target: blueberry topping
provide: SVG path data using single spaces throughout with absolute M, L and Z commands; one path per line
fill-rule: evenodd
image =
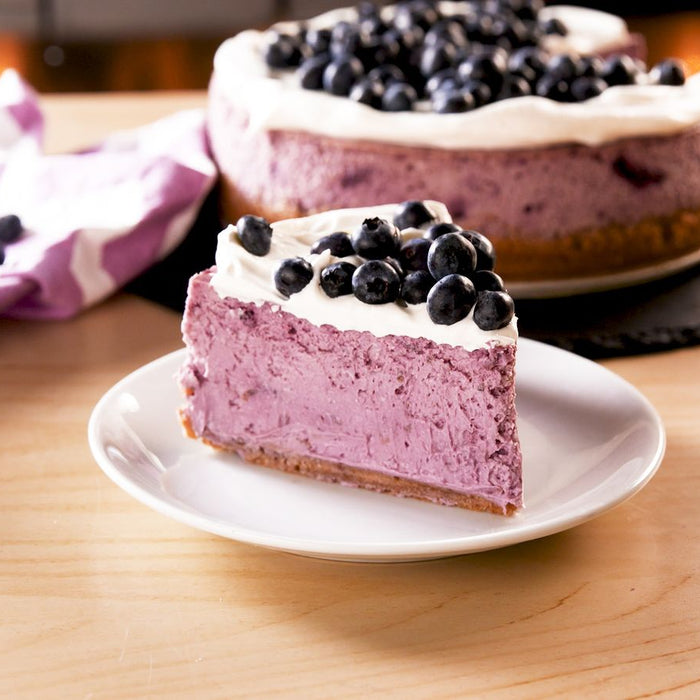
M 370 80 L 376 80 L 386 85 L 392 82 L 406 82 L 406 77 L 400 68 L 393 64 L 386 64 L 377 67 L 370 70 L 367 76 Z
M 459 274 L 450 274 L 437 281 L 428 294 L 427 299 L 427 309 L 429 316 L 434 323 L 442 325 L 451 325 L 467 317 L 476 300 L 476 292 L 471 280 Z
M 476 105 L 475 100 L 472 94 L 460 89 L 455 88 L 448 90 L 440 89 L 433 94 L 431 101 L 431 105 L 434 112 L 443 114 L 448 113 L 462 113 L 474 109 Z
M 576 58 L 567 54 L 558 54 L 551 57 L 547 63 L 546 68 L 546 73 L 553 78 L 569 81 L 578 76 L 578 66 Z
M 453 44 L 443 41 L 427 45 L 423 49 L 420 61 L 420 67 L 421 73 L 425 76 L 430 76 L 439 71 L 443 70 L 452 66 L 456 54 L 456 50 Z
M 476 271 L 469 276 L 475 287 L 478 292 L 487 290 L 490 291 L 505 291 L 505 286 L 501 277 L 491 270 L 480 269 Z
M 462 275 L 468 275 L 476 269 L 477 253 L 471 242 L 460 233 L 454 232 L 442 235 L 432 243 L 428 253 L 427 268 L 436 280 L 453 274 Z
M 354 250 L 350 238 L 346 232 L 335 232 L 318 239 L 311 247 L 310 254 L 319 254 L 326 250 L 330 251 L 331 255 L 342 258 L 354 255 Z
M 326 295 L 332 298 L 344 295 L 351 294 L 353 290 L 352 281 L 353 274 L 357 268 L 356 266 L 346 261 L 339 261 L 326 267 L 321 271 L 320 278 L 320 285 Z
M 427 262 L 428 252 L 431 246 L 431 241 L 423 238 L 416 238 L 406 241 L 401 247 L 399 253 L 399 263 L 404 271 L 409 272 L 428 269 Z
M 6 244 L 15 242 L 21 235 L 24 229 L 20 219 L 17 215 L 11 214 L 0 217 L 0 244 Z
M 551 17 L 541 24 L 542 29 L 545 34 L 564 36 L 566 36 L 568 32 L 567 28 L 561 20 L 555 17 Z
M 319 90 L 323 88 L 323 75 L 330 61 L 328 54 L 322 53 L 305 59 L 297 70 L 297 75 L 301 86 L 306 89 L 315 90 Z
M 542 97 L 545 97 L 555 101 L 564 102 L 571 102 L 573 99 L 569 82 L 565 79 L 553 74 L 548 73 L 538 80 L 536 87 L 536 94 Z
M 384 84 L 380 81 L 366 77 L 354 84 L 349 94 L 350 99 L 370 106 L 376 109 L 380 109 L 382 105 L 382 101 L 385 90 Z
M 238 220 L 236 224 L 237 234 L 239 240 L 245 250 L 254 255 L 259 256 L 264 256 L 268 254 L 270 250 L 272 234 L 272 229 L 269 223 L 263 218 L 251 215 L 245 215 Z
M 470 95 L 474 102 L 475 107 L 480 107 L 490 102 L 492 98 L 492 91 L 490 87 L 484 83 L 479 81 L 470 79 L 464 82 L 462 89 L 464 93 Z
M 358 267 L 352 277 L 352 287 L 354 295 L 361 301 L 368 304 L 382 304 L 395 301 L 399 297 L 401 282 L 398 272 L 388 263 L 381 260 L 369 260 Z
M 281 261 L 274 275 L 274 282 L 277 289 L 280 293 L 287 297 L 304 289 L 313 278 L 313 269 L 310 263 L 306 259 L 299 257 L 286 259 Z
M 411 200 L 403 202 L 399 205 L 394 215 L 393 220 L 394 224 L 399 230 L 403 230 L 407 228 L 419 228 L 435 220 L 435 217 L 426 206 L 423 201 L 417 200 Z
M 352 235 L 352 245 L 355 252 L 360 256 L 367 259 L 380 259 L 393 256 L 397 253 L 400 245 L 400 237 L 398 229 L 393 225 L 385 220 L 375 217 L 364 220 L 362 224 Z
M 495 250 L 490 240 L 486 236 L 476 231 L 470 230 L 466 230 L 459 233 L 468 240 L 473 246 L 476 252 L 476 270 L 492 270 L 495 266 Z
M 313 54 L 325 53 L 329 51 L 331 40 L 331 33 L 330 29 L 320 28 L 318 29 L 310 29 L 306 32 L 305 39 L 306 44 Z
M 504 327 L 508 325 L 513 317 L 514 313 L 514 304 L 512 298 L 504 292 L 500 291 L 481 291 L 477 295 L 473 318 L 477 326 L 483 330 L 496 330 Z
M 363 74 L 364 70 L 361 62 L 355 56 L 344 56 L 336 58 L 325 68 L 322 81 L 324 89 L 334 95 L 347 96 L 358 78 Z
M 508 68 L 511 74 L 516 74 L 525 78 L 530 84 L 534 84 L 544 73 L 546 69 L 547 55 L 540 49 L 533 46 L 521 48 L 511 54 L 508 60 Z
M 531 95 L 532 91 L 530 85 L 525 78 L 516 75 L 506 76 L 501 91 L 498 96 L 499 99 L 506 99 Z
M 6 254 L 5 253 L 4 248 L 0 247 L 0 265 L 2 265 L 4 263 Z
M 282 69 L 297 66 L 301 59 L 301 53 L 298 40 L 297 38 L 284 34 L 273 34 L 270 41 L 265 48 L 264 55 L 265 61 L 269 67 Z
M 432 241 L 448 233 L 461 231 L 461 228 L 457 224 L 444 222 L 440 222 L 431 226 L 426 232 L 426 238 Z
M 382 106 L 383 110 L 392 112 L 407 111 L 411 110 L 418 97 L 417 93 L 414 87 L 408 83 L 393 82 L 387 86 L 382 99 Z
M 608 87 L 603 79 L 595 77 L 588 77 L 584 76 L 573 81 L 571 85 L 571 94 L 574 100 L 579 101 L 584 101 L 599 95 Z
M 419 270 L 408 273 L 403 281 L 401 289 L 401 297 L 407 304 L 418 304 L 426 302 L 429 292 L 435 284 L 435 281 L 431 274 L 425 270 Z
M 463 81 L 471 80 L 484 83 L 490 88 L 492 94 L 495 95 L 499 93 L 503 85 L 504 79 L 504 75 L 507 69 L 506 61 L 500 53 L 491 54 L 485 53 L 483 54 L 473 54 L 467 57 L 458 67 L 458 75 Z
M 640 71 L 638 64 L 630 56 L 622 54 L 613 56 L 606 60 L 602 70 L 600 76 L 609 86 L 634 84 Z
M 683 66 L 680 62 L 674 59 L 666 59 L 653 66 L 649 73 L 650 82 L 654 84 L 679 86 L 685 84 L 685 74 Z
M 455 89 L 461 87 L 461 81 L 457 78 L 457 74 L 455 68 L 447 68 L 434 73 L 427 81 L 425 87 L 425 91 L 428 95 L 432 95 L 439 90 L 448 89 Z

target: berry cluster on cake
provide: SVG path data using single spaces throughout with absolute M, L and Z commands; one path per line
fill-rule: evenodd
M 215 267 L 191 278 L 182 329 L 188 356 L 178 378 L 186 400 L 180 414 L 187 433 L 218 449 L 235 452 L 248 462 L 338 483 L 482 511 L 511 514 L 522 505 L 522 461 L 517 431 L 514 380 L 517 333 L 513 303 L 496 271 L 493 245 L 481 233 L 454 225 L 445 205 L 432 201 L 409 201 L 402 204 L 338 210 L 270 224 L 261 217 L 245 215 L 219 235 Z
M 278 24 L 266 32 L 246 31 L 223 44 L 217 53 L 210 88 L 208 119 L 211 147 L 221 173 L 224 212 L 233 222 L 244 212 L 255 211 L 271 220 L 375 201 L 400 201 L 427 196 L 446 203 L 459 225 L 481 231 L 498 246 L 500 271 L 512 282 L 605 274 L 675 259 L 700 249 L 700 75 L 686 79 L 682 65 L 670 59 L 649 68 L 643 63 L 644 43 L 617 16 L 577 7 L 544 7 L 541 0 L 487 0 L 483 2 L 435 2 L 412 0 L 381 8 L 368 3 L 328 13 L 304 22 Z

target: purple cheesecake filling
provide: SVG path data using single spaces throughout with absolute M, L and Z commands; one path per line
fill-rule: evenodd
M 241 203 L 256 203 L 265 210 L 287 217 L 335 208 L 360 206 L 380 196 L 384 202 L 429 198 L 444 202 L 457 222 L 481 231 L 497 243 L 501 238 L 525 232 L 532 240 L 552 240 L 575 231 L 618 224 L 630 225 L 652 217 L 668 216 L 680 210 L 700 210 L 700 127 L 695 127 L 670 136 L 630 138 L 598 146 L 569 145 L 497 150 L 449 150 L 342 140 L 298 132 L 248 130 L 246 110 L 232 103 L 215 76 L 210 87 L 209 128 L 212 149 L 227 186 L 234 188 Z
M 420 338 L 394 336 L 376 337 L 369 332 L 345 331 L 326 325 L 319 327 L 266 303 L 257 305 L 219 297 L 209 283 L 209 271 L 192 278 L 182 330 L 189 356 L 179 378 L 187 399 L 183 415 L 194 433 L 209 443 L 235 451 L 242 446 L 327 461 L 484 498 L 504 512 L 522 504 L 521 461 L 515 418 L 513 371 L 516 345 L 501 345 L 470 351 Z

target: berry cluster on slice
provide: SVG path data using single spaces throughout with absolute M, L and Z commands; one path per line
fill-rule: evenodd
M 11 214 L 0 217 L 0 264 L 3 264 L 5 260 L 5 246 L 14 242 L 19 239 L 24 230 L 24 228 L 19 217 L 14 214 Z
M 669 58 L 648 71 L 644 63 L 618 54 L 607 59 L 550 53 L 544 49 L 547 35 L 567 35 L 567 28 L 556 18 L 541 18 L 544 0 L 488 0 L 480 2 L 438 4 L 429 0 L 403 0 L 390 13 L 367 1 L 356 6 L 355 21 L 341 21 L 327 28 L 308 28 L 299 22 L 295 31 L 287 33 L 270 30 L 264 53 L 267 64 L 274 69 L 296 70 L 300 87 L 346 97 L 384 111 L 403 111 L 427 108 L 439 113 L 465 112 L 506 98 L 536 95 L 563 102 L 578 102 L 592 98 L 611 86 L 638 83 L 680 85 L 686 80 L 681 63 Z
M 500 276 L 494 272 L 496 252 L 488 238 L 476 231 L 462 229 L 455 224 L 437 221 L 425 202 L 413 200 L 401 203 L 390 221 L 377 217 L 366 218 L 354 232 L 337 231 L 319 238 L 310 248 L 309 257 L 328 252 L 329 263 L 320 271 L 318 283 L 329 299 L 353 294 L 360 302 L 372 305 L 396 302 L 403 305 L 425 304 L 429 318 L 436 324 L 451 325 L 467 317 L 473 309 L 473 320 L 481 330 L 496 330 L 509 324 L 514 314 L 514 304 Z M 285 298 L 299 292 L 314 280 L 314 268 L 309 259 L 300 256 L 281 260 L 274 274 L 274 286 Z M 245 215 L 236 224 L 238 240 L 247 251 L 255 255 L 266 255 L 271 247 L 272 227 L 262 218 Z

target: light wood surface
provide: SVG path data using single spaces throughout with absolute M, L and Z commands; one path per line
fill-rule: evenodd
M 0 322 L 0 612 L 0 698 L 20 698 L 441 697 L 536 698 L 549 697 L 700 697 L 700 348 L 603 362 L 638 387 L 660 412 L 669 434 L 666 458 L 656 478 L 633 499 L 593 521 L 559 535 L 487 553 L 417 564 L 361 565 L 324 562 L 259 549 L 193 530 L 154 512 L 129 497 L 103 475 L 89 453 L 85 427 L 94 404 L 115 381 L 146 362 L 181 346 L 178 315 L 133 296 L 119 295 L 71 321 L 52 323 Z M 202 104 L 202 94 L 55 98 L 45 101 L 49 122 L 49 148 L 56 150 L 86 145 L 116 127 L 135 125 L 182 106 Z

